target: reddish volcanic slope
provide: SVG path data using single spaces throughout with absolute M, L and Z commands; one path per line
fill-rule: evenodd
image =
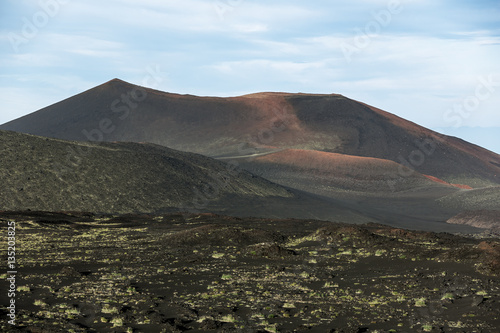
M 423 175 L 429 179 L 434 181 L 438 183 L 447 185 L 452 186 L 463 189 L 471 189 L 473 188 L 467 185 L 457 184 L 451 184 L 444 181 L 436 177 L 427 175 Z
M 437 178 L 431 180 L 427 177 L 417 172 L 413 172 L 400 164 L 388 160 L 309 150 L 288 149 L 281 151 L 248 159 L 237 160 L 244 168 L 256 174 L 264 175 L 273 181 L 288 186 L 311 192 L 328 196 L 328 192 L 332 190 L 344 189 L 365 192 L 390 192 L 406 190 L 417 187 L 443 186 L 437 182 Z M 451 187 L 451 184 L 441 181 L 443 185 Z
M 479 187 L 500 184 L 500 155 L 456 138 L 441 135 L 391 114 L 337 94 L 323 95 L 279 93 L 262 93 L 229 98 L 200 97 L 167 93 L 135 86 L 120 80 L 114 79 L 104 84 L 1 126 L 2 129 L 69 140 L 118 141 L 148 142 L 215 157 L 226 157 L 250 155 L 272 149 L 289 149 L 310 150 L 387 160 L 413 168 L 419 173 L 436 177 L 450 183 Z M 404 177 L 414 176 L 412 172 L 403 172 L 398 175 Z M 306 158 L 321 158 L 319 154 L 311 154 Z M 301 154 L 295 154 L 293 158 L 301 158 Z M 398 169 L 398 165 L 386 164 Z M 293 162 L 300 166 L 301 160 Z

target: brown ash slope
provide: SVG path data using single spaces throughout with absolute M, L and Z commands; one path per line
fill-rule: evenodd
M 422 174 L 436 177 L 450 183 L 480 187 L 500 184 L 500 155 L 456 138 L 442 135 L 386 112 L 340 95 L 324 95 L 273 93 L 262 93 L 229 98 L 202 97 L 173 94 L 135 86 L 120 80 L 114 79 L 104 84 L 1 126 L 0 128 L 38 135 L 71 140 L 91 140 L 149 142 L 177 149 L 218 157 L 232 157 L 282 149 L 313 150 L 388 160 L 411 167 Z
M 453 224 L 457 224 L 468 225 L 480 228 L 485 228 L 489 229 L 495 233 L 500 235 L 500 210 L 480 210 L 476 211 L 466 211 L 459 214 L 448 220 L 447 222 Z
M 452 193 L 457 188 L 449 184 L 444 184 L 412 170 L 390 160 L 316 151 L 311 150 L 288 149 L 255 157 L 237 159 L 241 166 L 255 174 L 262 175 L 274 182 L 320 195 L 331 196 L 340 191 L 357 191 L 363 193 L 391 194 L 420 187 L 433 188 L 448 188 Z
M 87 211 L 109 213 L 123 213 L 140 212 L 149 213 L 165 211 L 211 211 L 243 216 L 305 217 L 336 218 L 342 221 L 367 222 L 372 220 L 332 200 L 325 201 L 297 191 L 293 191 L 217 160 L 197 154 L 177 151 L 159 145 L 134 143 L 108 143 L 74 142 L 40 137 L 8 131 L 0 131 L 0 181 L 1 187 L 0 210 Z
M 373 217 L 390 224 L 396 221 L 406 221 L 410 223 L 400 227 L 412 228 L 418 225 L 420 228 L 429 221 L 444 222 L 453 216 L 460 213 L 467 207 L 474 210 L 487 208 L 500 210 L 500 201 L 496 199 L 499 187 L 491 187 L 473 190 L 464 188 L 460 185 L 449 184 L 435 177 L 421 174 L 389 160 L 307 150 L 288 149 L 252 157 L 235 159 L 244 169 L 258 175 L 265 175 L 266 179 L 282 185 L 350 203 L 351 207 L 371 212 Z

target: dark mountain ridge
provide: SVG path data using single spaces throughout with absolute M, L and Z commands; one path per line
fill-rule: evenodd
M 215 157 L 222 156 L 226 157 L 248 155 L 280 149 L 293 149 L 312 150 L 391 160 L 425 175 L 433 176 L 451 183 L 480 187 L 500 184 L 500 155 L 459 139 L 442 135 L 381 110 L 336 94 L 320 95 L 277 93 L 262 93 L 228 98 L 200 97 L 167 93 L 134 85 L 115 79 L 104 84 L 28 115 L 0 126 L 1 129 L 69 140 L 88 141 L 118 141 L 149 142 L 180 150 L 194 152 Z M 404 176 L 412 173 L 402 168 L 399 172 Z

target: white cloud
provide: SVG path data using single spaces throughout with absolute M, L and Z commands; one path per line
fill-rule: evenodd
M 248 1 L 235 2 L 220 1 L 224 5 L 222 14 L 216 0 L 210 1 L 193 0 L 175 1 L 159 1 L 151 0 L 138 2 L 125 0 L 121 1 L 99 2 L 95 1 L 71 2 L 65 9 L 64 15 L 66 19 L 74 18 L 77 22 L 85 18 L 89 18 L 98 25 L 109 27 L 115 30 L 122 26 L 125 34 L 132 27 L 140 29 L 160 29 L 155 32 L 169 31 L 207 33 L 252 33 L 269 31 L 270 27 L 276 27 L 285 24 L 294 24 L 297 20 L 304 19 L 316 14 L 306 6 L 279 5 L 256 3 Z
M 102 57 L 100 58 L 109 57 L 119 57 L 121 53 L 125 48 L 123 44 L 118 42 L 80 35 L 58 34 L 51 34 L 45 38 L 50 47 L 52 47 L 61 51 L 95 57 Z
M 268 26 L 264 24 L 237 24 L 233 26 L 235 30 L 236 31 L 246 33 L 265 32 L 269 30 Z
M 271 74 L 269 71 L 273 71 L 275 75 L 280 73 L 281 77 L 291 75 L 298 76 L 307 71 L 324 67 L 324 64 L 319 62 L 307 63 L 302 63 L 290 61 L 275 61 L 264 59 L 254 59 L 256 60 L 236 61 L 232 61 L 219 63 L 212 66 L 211 67 L 226 74 L 236 74 L 243 77 L 249 75 L 253 72 L 254 73 L 259 72 Z
M 48 67 L 61 66 L 61 61 L 60 63 L 61 58 L 57 55 L 50 53 L 50 52 L 43 54 L 32 52 L 29 53 L 15 54 L 8 58 L 4 60 L 4 65 L 12 66 L 33 67 L 47 68 Z

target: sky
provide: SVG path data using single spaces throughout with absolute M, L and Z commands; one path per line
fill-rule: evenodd
M 1 0 L 0 5 L 0 96 L 1 103 L 0 124 L 27 114 L 115 78 L 169 92 L 205 96 L 234 96 L 265 91 L 317 93 L 338 93 L 380 108 L 434 130 L 459 137 L 500 153 L 500 51 L 500 0 L 353 0 L 349 1 L 317 0 L 141 0 Z

